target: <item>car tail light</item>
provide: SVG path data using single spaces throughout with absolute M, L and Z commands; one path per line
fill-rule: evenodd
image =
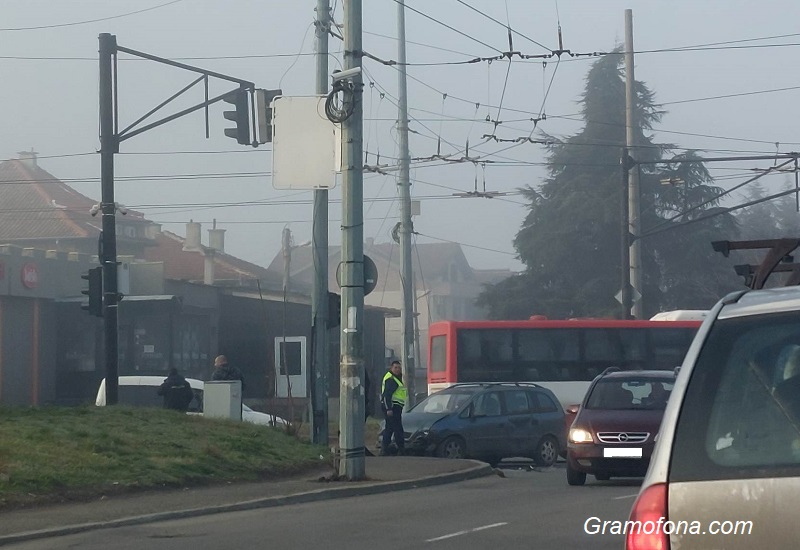
M 626 536 L 626 550 L 670 550 L 669 535 L 664 532 L 664 524 L 667 520 L 667 484 L 654 484 L 645 489 L 638 497 L 632 508 Z

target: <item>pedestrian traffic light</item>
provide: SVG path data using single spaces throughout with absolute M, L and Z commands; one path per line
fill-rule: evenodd
M 222 100 L 233 105 L 235 110 L 223 112 L 224 118 L 235 122 L 235 128 L 226 128 L 224 131 L 225 135 L 236 139 L 239 144 L 250 145 L 250 124 L 248 94 L 247 89 L 241 88 L 227 94 Z
M 340 326 L 341 310 L 341 296 L 335 293 L 328 292 L 328 328 L 334 328 Z
M 258 143 L 265 143 L 272 142 L 273 126 L 272 121 L 273 115 L 273 111 L 271 106 L 274 99 L 282 94 L 282 89 L 272 90 L 258 89 L 255 91 L 256 105 L 256 109 L 258 125 Z
M 88 281 L 88 289 L 82 291 L 83 294 L 88 296 L 88 303 L 81 304 L 81 308 L 88 311 L 91 316 L 103 317 L 103 310 L 102 312 L 103 303 L 102 267 L 96 267 L 91 269 L 86 273 L 81 275 L 81 278 Z

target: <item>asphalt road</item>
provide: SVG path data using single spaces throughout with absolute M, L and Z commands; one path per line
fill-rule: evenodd
M 588 534 L 583 530 L 587 519 L 595 517 L 605 520 L 625 520 L 638 490 L 639 481 L 612 480 L 608 482 L 587 481 L 584 487 L 568 487 L 562 465 L 542 471 L 511 468 L 502 469 L 506 477 L 495 476 L 430 488 L 401 491 L 386 494 L 327 501 L 103 530 L 12 545 L 4 548 L 34 550 L 76 548 L 88 550 L 127 549 L 188 550 L 255 548 L 306 549 L 311 548 L 363 550 L 382 549 L 447 550 L 451 549 L 562 548 L 620 549 L 625 546 L 621 535 Z

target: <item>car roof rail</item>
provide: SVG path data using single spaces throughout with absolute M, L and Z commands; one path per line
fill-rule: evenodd
M 600 375 L 600 376 L 604 376 L 615 372 L 620 372 L 623 370 L 619 367 L 615 366 L 610 366 L 605 369 Z

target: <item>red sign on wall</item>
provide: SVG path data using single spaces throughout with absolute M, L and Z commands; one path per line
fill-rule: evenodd
M 27 263 L 22 267 L 21 276 L 22 284 L 27 288 L 32 289 L 37 287 L 39 282 L 39 277 L 37 265 L 33 263 Z

